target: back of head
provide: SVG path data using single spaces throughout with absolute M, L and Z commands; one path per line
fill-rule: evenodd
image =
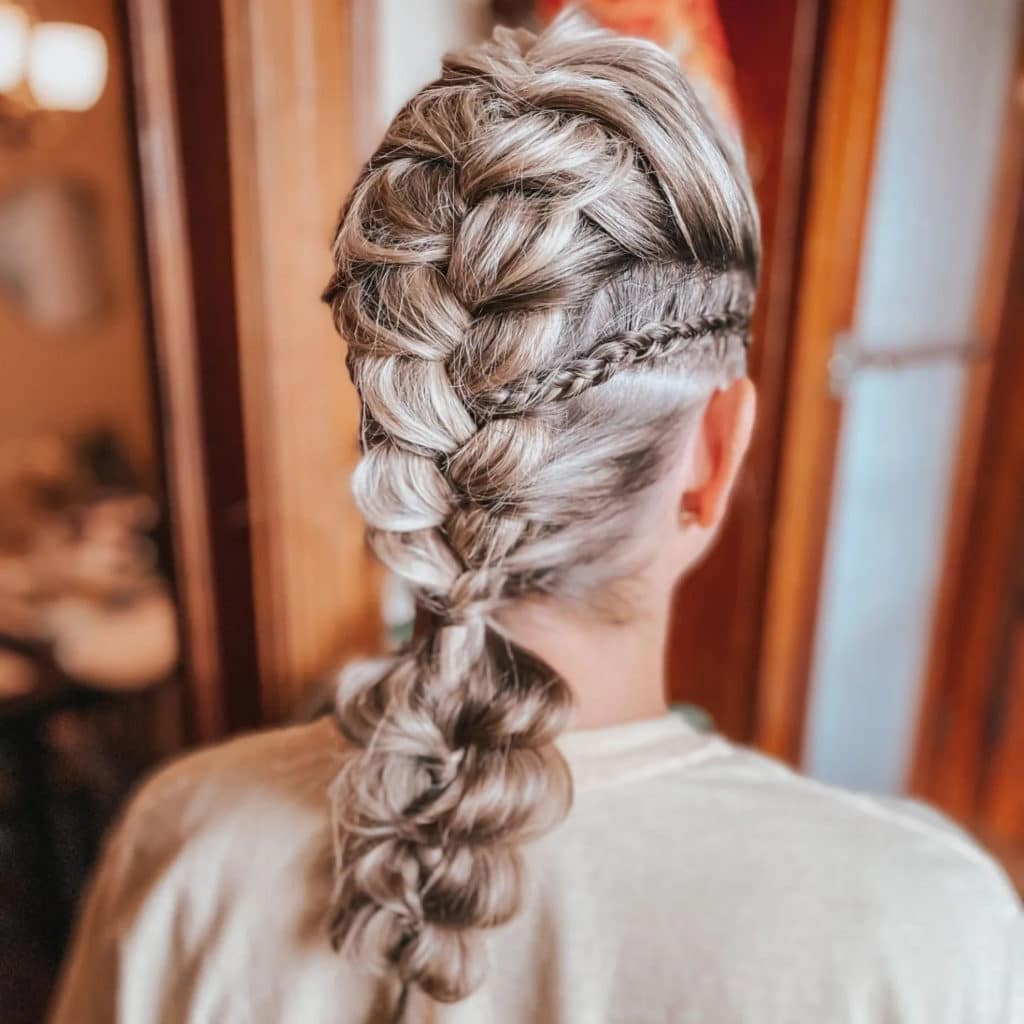
M 571 702 L 567 683 L 501 632 L 501 611 L 516 602 L 543 599 L 576 602 L 598 614 L 624 615 L 615 587 L 637 569 L 633 537 L 642 521 L 645 493 L 658 481 L 688 413 L 715 388 L 742 375 L 759 255 L 757 216 L 742 160 L 720 137 L 677 65 L 658 48 L 562 18 L 541 35 L 498 29 L 492 41 L 444 61 L 442 76 L 404 106 L 358 180 L 341 218 L 334 247 L 336 271 L 326 293 L 348 347 L 348 365 L 362 402 L 363 455 L 353 486 L 377 556 L 412 588 L 430 623 L 400 654 L 350 673 L 339 699 L 339 718 L 353 746 L 335 793 L 341 831 L 334 936 L 352 954 L 445 1002 L 464 997 L 483 977 L 480 930 L 508 921 L 521 899 L 521 843 L 558 823 L 572 799 L 567 767 L 552 742 L 566 724 Z

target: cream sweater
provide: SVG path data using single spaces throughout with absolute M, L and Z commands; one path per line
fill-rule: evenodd
M 462 1003 L 440 1006 L 414 996 L 405 1018 L 412 1024 L 1016 1024 L 1024 1023 L 1024 917 L 1012 888 L 993 862 L 947 821 L 920 806 L 859 796 L 812 782 L 770 759 L 691 729 L 677 715 L 567 735 L 560 740 L 577 784 L 574 808 L 565 824 L 528 848 L 529 882 L 522 912 L 510 924 L 487 935 L 491 969 L 482 988 Z M 161 772 L 141 789 L 110 840 L 86 902 L 55 1005 L 52 1024 L 304 1024 L 385 1022 L 396 986 L 372 978 L 331 951 L 322 925 L 332 883 L 328 790 L 342 744 L 332 723 L 324 722 L 253 735 L 189 756 Z

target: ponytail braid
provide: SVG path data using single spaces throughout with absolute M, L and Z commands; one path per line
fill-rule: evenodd
M 347 363 L 361 400 L 363 456 L 352 483 L 374 553 L 415 592 L 423 627 L 401 652 L 352 674 L 339 694 L 338 717 L 351 747 L 333 792 L 338 821 L 338 881 L 330 925 L 335 944 L 380 972 L 397 971 L 405 994 L 414 985 L 437 1001 L 461 1000 L 480 982 L 485 968 L 481 932 L 510 920 L 521 902 L 523 844 L 557 824 L 571 805 L 571 778 L 554 740 L 567 725 L 572 698 L 566 681 L 503 633 L 501 613 L 516 601 L 549 597 L 586 600 L 623 575 L 635 501 L 658 477 L 680 408 L 741 369 L 758 252 L 756 216 L 742 164 L 718 137 L 679 70 L 658 49 L 561 19 L 542 36 L 499 30 L 491 42 L 445 62 L 442 76 L 402 109 L 354 187 L 333 243 L 336 270 L 325 294 L 348 346 Z M 620 381 L 664 382 L 643 403 L 622 403 Z

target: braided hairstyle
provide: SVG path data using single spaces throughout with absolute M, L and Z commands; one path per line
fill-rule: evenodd
M 759 256 L 758 217 L 741 157 L 722 139 L 676 64 L 655 46 L 595 29 L 570 16 L 541 34 L 499 29 L 489 42 L 443 61 L 443 75 L 402 108 L 351 192 L 332 247 L 337 269 L 325 293 L 348 348 L 347 364 L 362 402 L 362 457 L 353 488 L 377 557 L 411 586 L 427 625 L 403 651 L 350 673 L 339 692 L 338 717 L 352 748 L 337 780 L 338 872 L 331 931 L 337 944 L 379 971 L 397 971 L 404 996 L 414 985 L 438 1001 L 460 1000 L 480 982 L 484 968 L 482 931 L 510 920 L 522 897 L 521 845 L 560 822 L 571 802 L 571 779 L 553 740 L 566 726 L 572 703 L 567 682 L 502 632 L 502 610 L 515 601 L 555 598 L 613 614 L 615 584 L 637 569 L 634 536 L 649 492 L 678 448 L 682 422 L 714 389 L 742 375 Z

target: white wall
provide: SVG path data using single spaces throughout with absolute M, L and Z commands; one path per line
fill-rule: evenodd
M 377 17 L 368 34 L 374 46 L 374 96 L 365 98 L 374 108 L 366 127 L 371 135 L 366 153 L 371 152 L 388 123 L 404 102 L 418 89 L 439 76 L 441 59 L 444 54 L 475 42 L 486 36 L 492 24 L 489 0 L 379 0 L 373 5 L 367 5 L 367 17 Z
M 941 572 L 951 472 L 956 454 L 964 372 L 960 365 L 949 363 L 898 371 L 864 371 L 854 376 L 845 405 L 814 660 L 805 765 L 817 778 L 890 793 L 902 789 L 912 747 L 918 696 L 926 664 L 936 585 Z M 901 0 L 895 5 L 879 139 L 854 332 L 878 348 L 972 338 L 972 314 L 988 223 L 989 203 L 1015 39 L 1016 0 Z

